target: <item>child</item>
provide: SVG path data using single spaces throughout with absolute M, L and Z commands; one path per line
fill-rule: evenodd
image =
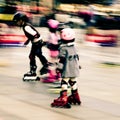
M 31 40 L 32 45 L 31 50 L 29 55 L 30 63 L 30 71 L 27 73 L 23 75 L 25 76 L 36 76 L 36 71 L 37 67 L 35 57 L 37 56 L 41 62 L 45 69 L 48 65 L 48 62 L 46 58 L 42 55 L 42 50 L 41 50 L 43 45 L 43 41 L 41 36 L 37 30 L 29 23 L 28 22 L 28 17 L 23 13 L 18 12 L 14 15 L 13 20 L 16 24 L 17 25 L 20 27 L 22 27 L 25 34 L 27 38 L 28 38 L 24 44 L 25 45 L 27 45 Z M 45 72 L 44 70 L 43 72 Z
M 50 55 L 52 60 L 52 62 L 56 62 L 56 58 L 58 57 L 59 51 L 58 50 L 59 46 L 58 42 L 59 38 L 58 34 L 56 33 L 58 28 L 59 22 L 57 20 L 49 19 L 48 22 L 48 27 L 50 34 L 49 33 L 48 43 L 48 47 L 50 51 Z
M 49 50 L 50 55 L 50 59 L 49 62 L 51 63 L 51 67 L 50 65 L 49 68 L 48 77 L 43 80 L 43 82 L 51 83 L 56 81 L 59 77 L 60 76 L 58 72 L 57 74 L 56 67 L 58 60 L 59 49 L 58 51 L 59 47 L 59 42 L 58 44 L 59 37 L 57 33 L 57 31 L 59 23 L 57 20 L 49 19 L 47 23 L 48 23 L 48 27 L 50 34 L 49 32 L 49 36 L 47 46 Z
M 80 98 L 78 93 L 77 82 L 77 78 L 79 75 L 79 68 L 80 70 L 79 61 L 79 57 L 77 53 L 76 52 L 75 45 L 74 47 L 75 36 L 74 31 L 70 28 L 64 28 L 63 31 L 62 29 L 60 34 L 62 45 L 61 43 L 59 57 L 58 69 L 61 73 L 62 80 L 61 81 L 61 89 L 62 89 L 60 93 L 60 97 L 59 97 L 53 101 L 54 102 L 50 105 L 53 107 L 65 107 L 70 108 L 71 106 L 71 104 L 78 104 L 80 105 L 81 103 Z M 67 94 L 68 84 L 69 83 L 71 87 L 71 93 L 72 93 L 68 98 Z

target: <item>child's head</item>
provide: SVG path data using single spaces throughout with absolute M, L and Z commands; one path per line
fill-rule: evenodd
M 59 23 L 57 20 L 49 19 L 47 23 L 48 23 L 48 27 L 51 32 L 55 32 L 57 30 Z
M 26 22 L 28 22 L 28 18 L 24 13 L 18 12 L 14 15 L 13 19 L 14 23 L 19 26 L 21 26 Z
M 61 30 L 60 35 L 61 39 L 63 43 L 67 43 L 74 42 L 75 38 L 75 31 L 74 33 L 73 29 L 69 28 L 65 28 Z

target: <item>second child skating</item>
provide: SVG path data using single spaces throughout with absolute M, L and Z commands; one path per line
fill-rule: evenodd
M 74 31 L 70 28 L 63 28 L 65 29 L 61 30 L 60 34 L 62 45 L 61 43 L 59 57 L 58 69 L 61 73 L 62 80 L 61 81 L 61 87 L 60 96 L 58 98 L 54 99 L 50 106 L 54 107 L 71 108 L 72 103 L 73 104 L 77 104 L 80 105 L 81 103 L 80 96 L 78 92 L 77 81 L 79 74 L 80 68 L 79 61 L 79 57 L 76 51 L 74 43 L 75 41 L 75 35 Z M 68 96 L 68 84 L 70 85 L 71 89 L 71 94 L 72 95 Z

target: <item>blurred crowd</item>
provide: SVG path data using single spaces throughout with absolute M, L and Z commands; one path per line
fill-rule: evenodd
M 19 11 L 25 13 L 29 18 L 31 24 L 36 27 L 47 27 L 47 24 L 46 24 L 49 19 L 53 19 L 58 20 L 62 25 L 63 23 L 72 28 L 79 29 L 85 29 L 87 38 L 89 37 L 90 39 L 86 39 L 88 40 L 86 41 L 93 42 L 97 41 L 98 44 L 102 42 L 108 43 L 109 42 L 111 46 L 116 46 L 116 43 L 119 39 L 119 33 L 120 25 L 119 27 L 120 19 L 120 12 L 119 8 L 120 8 L 119 4 L 104 5 L 98 4 L 66 4 L 61 3 L 56 0 L 54 0 L 54 2 L 51 0 L 43 1 L 45 0 L 39 1 L 40 0 L 32 1 L 27 0 L 25 1 L 17 1 L 19 0 L 11 1 L 11 0 L 4 2 L 4 0 L 0 2 L 0 31 L 5 33 L 9 33 L 9 28 L 14 27 L 16 27 L 15 26 L 12 20 L 14 14 Z M 99 41 L 95 40 L 97 39 L 101 39 Z M 94 37 L 91 41 L 91 35 L 92 35 L 92 39 Z M 45 3 L 47 2 L 48 4 Z

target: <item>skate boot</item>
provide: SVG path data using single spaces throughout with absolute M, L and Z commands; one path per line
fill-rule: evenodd
M 41 79 L 37 76 L 36 72 L 36 68 L 38 67 L 34 66 L 31 66 L 30 69 L 30 71 L 25 74 L 24 73 L 23 81 L 39 81 Z
M 29 71 L 31 72 L 29 72 L 25 74 L 24 73 L 23 81 L 40 81 L 40 77 L 37 76 L 36 73 Z
M 77 105 L 76 104 L 80 105 L 81 103 L 79 95 L 77 90 L 73 90 L 71 91 L 72 93 L 68 98 L 68 102 L 71 104 Z
M 68 102 L 67 91 L 65 90 L 66 91 L 61 91 L 60 93 L 60 97 L 59 97 L 52 102 L 54 103 L 51 103 L 51 107 L 55 107 L 58 108 L 56 107 L 61 108 L 71 108 L 71 106 Z
M 49 70 L 48 75 L 47 77 L 43 78 L 42 82 L 45 83 L 51 83 L 55 82 L 56 78 L 56 76 L 54 72 L 55 71 Z
M 45 83 L 54 83 L 56 79 L 56 77 L 51 73 L 53 72 L 49 70 L 48 76 L 44 78 L 43 78 L 42 82 Z
M 36 72 L 31 71 L 27 72 L 25 75 L 24 73 L 24 77 L 27 76 L 31 76 L 29 77 L 34 76 L 36 76 Z
M 48 67 L 49 71 L 48 69 L 48 73 L 46 77 L 44 78 L 43 78 L 42 82 L 47 83 L 54 83 L 57 79 L 57 75 L 56 71 L 55 66 L 52 62 Z
M 48 68 L 50 64 L 51 65 L 52 64 L 48 63 L 44 65 L 43 66 L 40 70 L 40 75 L 47 74 L 49 70 Z

